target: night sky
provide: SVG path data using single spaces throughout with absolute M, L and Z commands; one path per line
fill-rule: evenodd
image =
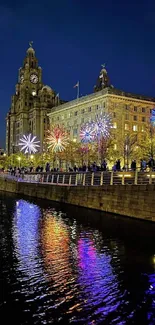
M 73 100 L 76 96 L 76 91 L 73 87 L 79 79 L 80 81 L 80 95 L 88 94 L 92 92 L 95 83 L 100 70 L 101 64 L 105 63 L 112 83 L 115 87 L 126 91 L 153 96 L 155 96 L 155 1 L 146 0 L 142 0 L 135 4 L 133 0 L 128 1 L 114 0 L 110 0 L 106 1 L 102 0 L 91 1 L 83 0 L 40 0 L 36 1 L 32 0 L 23 1 L 14 0 L 6 1 L 0 0 L 0 100 L 1 106 L 0 129 L 0 146 L 4 146 L 5 140 L 5 116 L 9 109 L 11 100 L 11 96 L 14 92 L 18 74 L 18 70 L 22 64 L 27 50 L 29 41 L 33 40 L 39 64 L 43 69 L 43 82 L 47 84 L 60 93 L 60 97 L 65 100 Z

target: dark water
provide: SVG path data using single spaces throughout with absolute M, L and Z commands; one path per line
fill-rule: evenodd
M 50 202 L 31 201 L 10 196 L 0 195 L 0 324 L 94 324 L 155 324 L 155 237 L 155 225 L 148 223 L 106 215 L 99 212 L 58 205 Z

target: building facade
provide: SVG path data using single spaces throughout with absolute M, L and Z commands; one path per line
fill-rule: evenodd
M 94 93 L 77 99 L 57 107 L 55 107 L 49 115 L 51 125 L 56 124 L 63 125 L 70 135 L 70 139 L 76 142 L 80 142 L 80 132 L 81 126 L 87 122 L 95 121 L 96 116 L 103 112 L 111 113 L 110 114 L 112 118 L 113 127 L 111 131 L 113 136 L 115 149 L 119 146 L 120 138 L 124 139 L 128 135 L 134 134 L 139 139 L 143 139 L 145 136 L 145 131 L 148 127 L 150 122 L 151 111 L 155 106 L 155 102 L 153 98 L 131 94 L 114 88 L 110 83 L 105 67 L 103 67 L 98 78 L 97 84 L 94 88 Z
M 42 151 L 45 134 L 48 127 L 49 121 L 47 114 L 51 112 L 52 107 L 59 105 L 61 102 L 58 95 L 50 87 L 43 84 L 42 79 L 42 69 L 38 65 L 38 61 L 35 54 L 35 51 L 32 46 L 30 42 L 30 46 L 27 51 L 26 56 L 24 60 L 23 65 L 19 70 L 18 77 L 18 81 L 15 88 L 15 93 L 12 97 L 11 106 L 6 118 L 6 153 L 11 154 L 19 151 L 18 143 L 20 138 L 25 134 L 31 133 L 36 136 L 40 142 Z

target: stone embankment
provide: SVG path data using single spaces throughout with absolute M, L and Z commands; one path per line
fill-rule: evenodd
M 60 202 L 88 208 L 100 210 L 129 217 L 152 221 L 155 221 L 155 185 L 115 185 L 93 186 L 74 186 L 58 185 L 35 183 L 18 182 L 6 178 L 0 178 L 0 190 L 17 194 Z

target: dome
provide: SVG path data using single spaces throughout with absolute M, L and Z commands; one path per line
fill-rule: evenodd
M 51 89 L 52 88 L 47 85 L 43 86 L 44 87 L 40 90 L 44 91 L 45 90 L 51 92 L 52 91 L 53 93 L 53 90 Z
M 31 53 L 35 54 L 35 50 L 31 47 L 29 47 L 27 51 L 27 53 Z

